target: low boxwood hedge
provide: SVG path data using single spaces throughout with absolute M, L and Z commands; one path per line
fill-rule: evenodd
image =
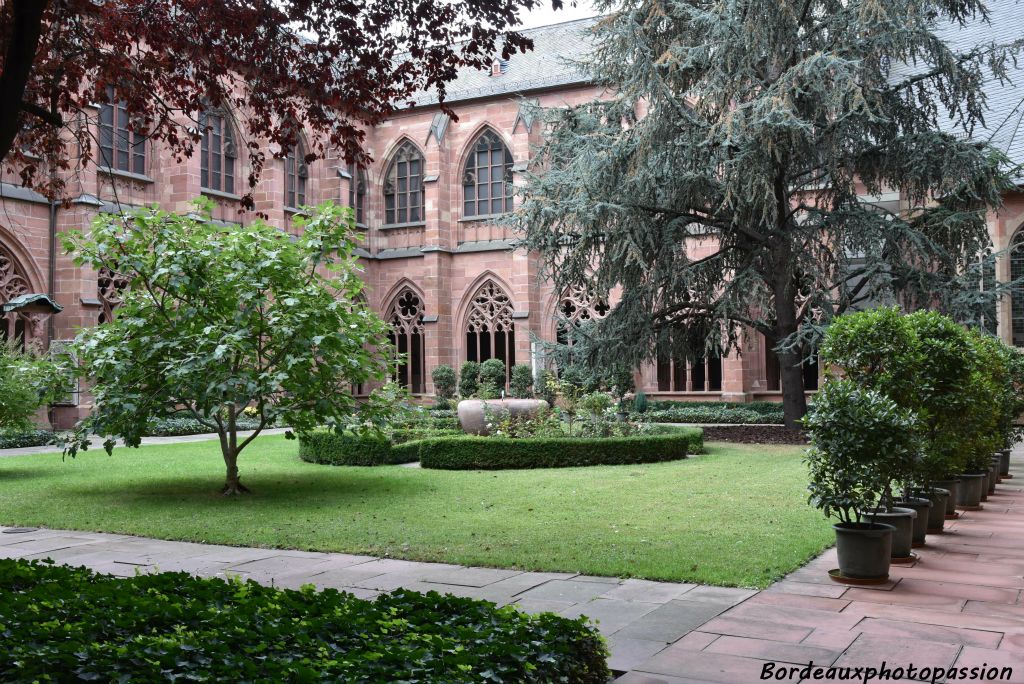
M 417 446 L 405 447 L 405 443 L 411 443 L 421 438 L 462 433 L 460 431 L 425 429 L 406 429 L 395 431 L 391 440 L 383 435 L 373 434 L 338 433 L 325 430 L 299 436 L 299 457 L 308 462 L 329 465 L 372 466 L 414 462 L 418 460 Z
M 54 441 L 55 435 L 52 431 L 46 430 L 30 430 L 26 431 L 0 431 L 0 449 L 9 449 L 49 445 Z
M 122 578 L 96 574 L 86 569 L 7 559 L 0 560 L 0 680 L 7 682 L 60 681 L 102 681 L 443 682 L 562 682 L 602 684 L 609 679 L 604 641 L 582 618 L 571 619 L 549 614 L 531 616 L 484 601 L 400 590 L 368 602 L 335 590 L 282 590 L 248 582 L 196 578 L 183 573 L 165 573 Z
M 567 437 L 510 439 L 497 437 L 459 436 L 428 438 L 411 443 L 418 446 L 419 457 L 422 467 L 444 469 L 504 469 L 629 464 L 674 460 L 686 458 L 692 437 L 689 431 L 678 430 L 669 433 L 624 437 L 598 438 Z
M 146 429 L 146 436 L 180 436 L 213 433 L 210 427 L 204 425 L 194 418 L 179 417 L 173 418 L 159 419 L 151 422 Z M 254 430 L 259 428 L 259 420 L 244 415 L 237 417 L 236 424 L 239 430 Z

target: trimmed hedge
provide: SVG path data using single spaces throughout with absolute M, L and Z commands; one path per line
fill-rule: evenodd
M 571 437 L 511 439 L 494 437 L 460 436 L 430 438 L 417 441 L 420 464 L 426 468 L 449 469 L 504 469 L 629 464 L 674 460 L 686 458 L 692 437 L 689 431 L 678 430 L 670 433 L 613 438 L 587 438 Z
M 651 422 L 717 424 L 783 424 L 783 412 L 781 404 L 766 402 L 755 402 L 748 404 L 739 404 L 724 402 L 677 402 L 660 401 L 652 402 L 651 408 L 642 415 L 643 420 Z
M 662 425 L 660 426 L 649 426 L 646 435 L 663 435 L 667 434 L 679 436 L 685 436 L 688 440 L 688 455 L 705 454 L 704 443 L 705 436 L 703 428 L 697 427 L 688 427 L 669 425 Z
M 455 682 L 569 682 L 577 684 L 604 684 L 609 678 L 604 640 L 581 618 L 563 618 L 550 613 L 531 616 L 484 601 L 401 590 L 367 601 L 333 589 L 283 590 L 248 582 L 196 578 L 183 573 L 164 573 L 122 578 L 96 574 L 88 569 L 6 559 L 0 561 L 0 680 L 7 682 L 58 681 L 238 681 Z
M 214 431 L 193 418 L 170 418 L 156 420 L 148 425 L 146 431 L 146 436 L 180 436 L 212 433 Z M 259 426 L 259 421 L 243 415 L 236 419 L 237 430 L 256 430 Z
M 55 433 L 48 430 L 30 430 L 24 432 L 16 431 L 8 432 L 4 431 L 0 432 L 0 449 L 9 449 L 49 445 L 54 442 Z
M 405 447 L 405 443 L 411 443 L 422 438 L 458 434 L 462 432 L 428 429 L 395 430 L 392 441 L 383 435 L 346 433 L 339 434 L 331 431 L 319 431 L 299 436 L 299 455 L 302 460 L 313 463 L 329 465 L 372 466 L 415 462 L 418 458 L 417 447 Z

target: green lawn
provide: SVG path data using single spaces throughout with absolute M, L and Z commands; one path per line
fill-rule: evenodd
M 223 480 L 223 466 L 216 441 L 114 450 L 113 457 L 95 450 L 64 461 L 58 453 L 0 459 L 0 523 L 121 533 L 202 542 L 372 554 L 417 560 L 755 587 L 762 587 L 813 557 L 832 542 L 832 531 L 819 512 L 807 506 L 801 448 L 711 443 L 707 454 L 684 461 L 657 464 L 514 471 L 439 471 L 390 466 L 363 468 L 314 465 L 298 460 L 296 442 L 276 436 L 259 438 L 241 456 L 242 479 L 255 494 L 227 499 L 215 493 Z

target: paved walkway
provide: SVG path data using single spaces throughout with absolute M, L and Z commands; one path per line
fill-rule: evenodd
M 1012 683 L 1024 680 L 1024 450 L 1014 452 L 1013 479 L 1004 481 L 982 511 L 967 513 L 940 535 L 930 535 L 914 566 L 893 566 L 889 584 L 875 588 L 847 587 L 833 583 L 825 572 L 836 564 L 833 550 L 762 592 L 685 584 L 455 566 L 361 556 L 192 544 L 117 535 L 45 530 L 22 532 L 0 527 L 0 557 L 48 558 L 126 577 L 138 571 L 185 570 L 204 576 L 236 575 L 289 588 L 305 584 L 341 588 L 367 599 L 400 586 L 421 591 L 433 590 L 512 604 L 530 612 L 551 611 L 567 616 L 589 615 L 610 640 L 612 669 L 622 674 L 620 684 L 757 683 L 765 664 L 867 667 L 967 667 L 980 666 L 1013 667 Z M 771 681 L 802 681 L 796 675 Z
M 215 440 L 219 438 L 216 433 L 207 433 L 205 434 L 143 437 L 141 442 L 143 446 L 148 445 L 172 444 Z M 45 453 L 58 453 L 62 451 L 61 447 L 54 445 L 43 445 L 45 446 L 26 447 L 7 449 L 0 449 L 0 458 Z M 103 438 L 93 437 L 90 440 L 90 450 L 102 450 Z M 269 428 L 262 431 L 261 435 L 269 435 L 284 434 L 288 428 Z M 243 438 L 249 436 L 253 431 L 239 431 L 238 436 Z M 122 447 L 123 441 L 118 439 L 117 445 Z

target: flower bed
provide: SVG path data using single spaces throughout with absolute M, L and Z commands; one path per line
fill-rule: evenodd
M 335 590 L 282 590 L 248 582 L 196 578 L 180 572 L 121 578 L 95 574 L 89 570 L 16 560 L 0 560 L 0 681 L 23 682 L 57 679 L 71 681 L 390 681 L 416 682 L 549 681 L 602 684 L 609 679 L 604 641 L 582 618 L 572 619 L 546 614 L 531 616 L 484 601 L 400 590 L 368 602 Z
M 644 463 L 683 459 L 691 449 L 691 443 L 702 443 L 702 433 L 698 428 L 675 430 L 667 433 L 605 438 L 571 437 L 536 437 L 515 439 L 471 436 L 467 435 L 429 438 L 409 443 L 408 447 L 417 446 L 420 463 L 426 468 L 451 469 L 502 469 L 563 467 Z

